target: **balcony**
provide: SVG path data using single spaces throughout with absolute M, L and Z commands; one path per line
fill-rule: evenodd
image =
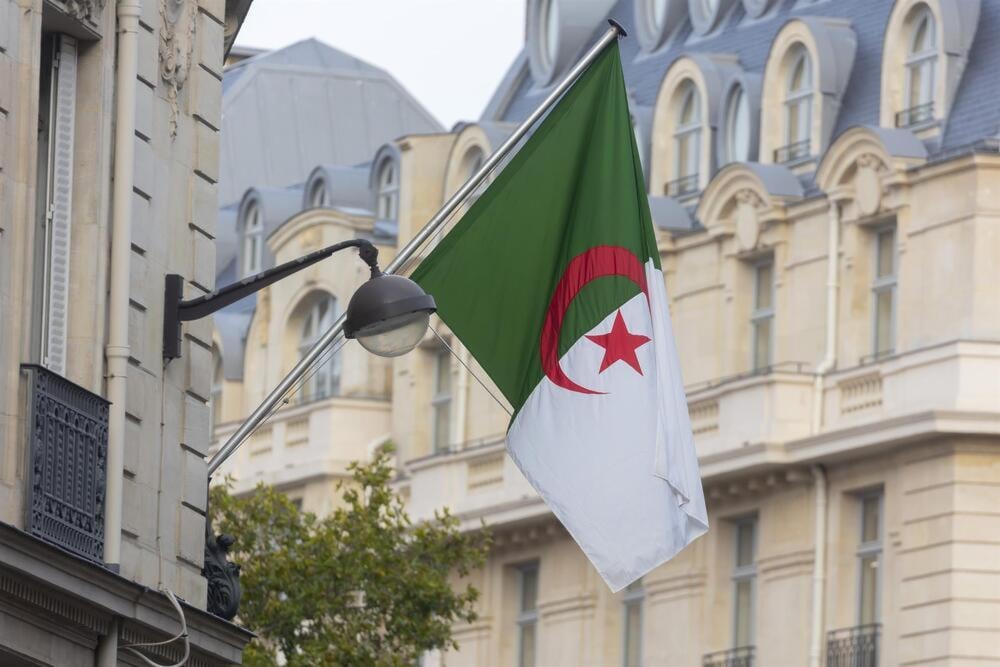
M 87 560 L 103 562 L 104 521 L 108 424 L 108 401 L 40 366 L 23 364 L 21 369 L 26 395 L 26 428 L 30 466 L 30 482 L 27 487 L 25 531 Z
M 810 364 L 797 362 L 778 363 L 765 369 L 686 386 L 691 424 L 699 454 L 703 459 L 703 473 L 713 471 L 721 465 L 725 466 L 733 454 L 746 454 L 761 447 L 770 447 L 809 435 L 813 377 Z
M 880 628 L 880 624 L 872 624 L 830 631 L 827 635 L 826 667 L 878 667 L 878 651 Z
M 895 123 L 897 128 L 909 128 L 928 124 L 934 121 L 934 103 L 932 101 L 903 110 L 895 114 Z
M 693 173 L 671 181 L 666 184 L 664 194 L 671 197 L 680 198 L 697 193 L 698 187 L 699 173 Z
M 745 646 L 707 654 L 703 656 L 703 660 L 702 667 L 753 667 L 755 646 Z
M 774 151 L 774 162 L 778 164 L 785 164 L 794 163 L 809 157 L 810 155 L 810 140 L 806 139 L 783 146 Z

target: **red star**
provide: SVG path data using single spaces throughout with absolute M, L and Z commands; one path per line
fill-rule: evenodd
M 648 336 L 630 334 L 619 309 L 610 333 L 599 335 L 586 335 L 588 339 L 606 349 L 599 372 L 602 373 L 613 364 L 619 360 L 624 361 L 641 375 L 643 374 L 636 355 L 635 350 L 650 341 Z

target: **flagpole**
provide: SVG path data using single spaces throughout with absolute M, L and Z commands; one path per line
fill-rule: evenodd
M 468 180 L 461 188 L 450 197 L 438 212 L 399 252 L 383 273 L 392 274 L 399 270 L 420 248 L 428 239 L 444 225 L 451 215 L 486 178 L 538 121 L 576 81 L 593 61 L 599 56 L 608 45 L 620 37 L 624 37 L 628 34 L 617 21 L 610 19 L 608 30 L 573 67 L 543 101 L 515 130 L 507 139 Z M 345 318 L 343 314 L 336 322 L 316 343 L 208 461 L 208 476 L 212 475 L 222 464 L 271 413 L 293 386 L 309 371 L 312 366 L 342 332 Z

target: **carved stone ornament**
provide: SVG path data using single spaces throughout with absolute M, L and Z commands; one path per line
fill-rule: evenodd
M 92 24 L 97 25 L 100 23 L 100 19 L 107 0 L 65 0 L 66 11 L 79 20 L 84 20 Z
M 240 565 L 228 561 L 228 552 L 235 540 L 232 536 L 225 535 L 213 536 L 210 525 L 206 521 L 206 542 L 202 574 L 207 580 L 207 608 L 209 612 L 226 620 L 231 620 L 236 616 L 241 598 L 240 573 Z
M 167 95 L 170 106 L 170 137 L 175 138 L 178 130 L 179 94 L 187 80 L 192 66 L 197 22 L 197 3 L 190 0 L 160 0 L 160 9 L 161 23 L 159 49 L 159 66 L 161 79 L 167 86 Z
M 750 250 L 756 247 L 759 239 L 760 229 L 759 215 L 757 209 L 763 207 L 764 203 L 754 190 L 744 189 L 736 193 L 737 204 L 735 220 L 737 241 L 741 250 Z
M 879 172 L 886 167 L 877 156 L 870 154 L 863 154 L 857 161 L 857 166 L 854 185 L 857 205 L 859 213 L 864 216 L 869 216 L 877 213 L 881 206 L 882 188 Z

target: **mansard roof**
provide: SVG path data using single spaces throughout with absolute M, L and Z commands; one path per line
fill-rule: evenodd
M 224 73 L 220 149 L 219 201 L 223 206 L 238 201 L 249 187 L 283 187 L 305 181 L 311 170 L 318 164 L 352 165 L 368 161 L 380 145 L 402 135 L 442 132 L 441 124 L 388 72 L 312 38 L 279 50 L 263 53 L 233 65 Z
M 763 75 L 772 44 L 779 31 L 793 19 L 811 20 L 815 17 L 847 20 L 857 40 L 857 51 L 830 139 L 830 144 L 852 127 L 879 125 L 884 36 L 894 0 L 775 0 L 758 19 L 747 15 L 743 2 L 733 2 L 717 28 L 702 37 L 694 33 L 689 16 L 660 47 L 650 52 L 643 50 L 636 31 L 635 0 L 618 0 L 607 16 L 620 22 L 631 35 L 620 42 L 623 67 L 631 105 L 643 109 L 654 106 L 665 73 L 678 58 L 700 54 L 725 54 L 735 56 L 745 73 Z M 949 156 L 964 150 L 995 148 L 997 142 L 989 140 L 1000 133 L 1000 105 L 994 103 L 1000 91 L 1000 80 L 996 75 L 1000 62 L 1000 0 L 982 0 L 977 25 L 959 27 L 976 33 L 965 36 L 971 43 L 966 67 L 952 107 L 944 121 L 940 136 L 928 143 L 929 158 Z M 516 122 L 526 117 L 542 100 L 552 86 L 537 84 L 527 63 L 530 45 L 526 45 L 493 95 L 482 120 Z M 590 44 L 608 28 L 605 20 L 595 22 Z M 817 193 L 810 174 L 804 177 L 806 192 Z

